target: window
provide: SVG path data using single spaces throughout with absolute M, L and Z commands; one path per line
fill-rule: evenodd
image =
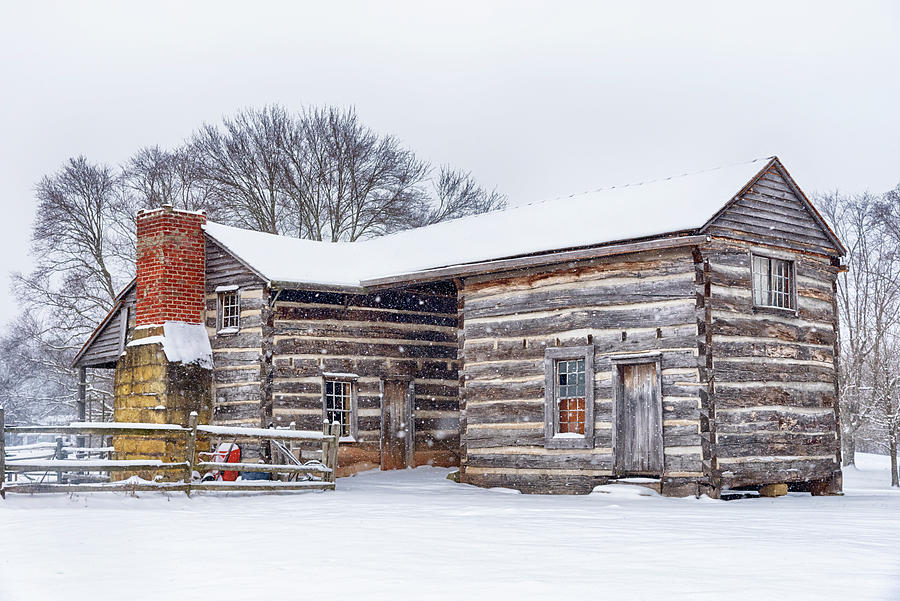
M 574 360 L 556 360 L 557 399 L 558 423 L 558 434 L 575 434 L 584 435 L 585 427 L 585 371 L 584 358 Z
M 545 351 L 545 447 L 550 448 L 593 448 L 593 345 L 584 347 L 552 348 Z
M 218 333 L 236 333 L 240 328 L 240 304 L 239 291 L 236 289 L 219 292 L 218 315 Z
M 339 423 L 341 427 L 341 437 L 356 437 L 356 400 L 355 381 L 347 379 L 329 379 L 325 378 L 323 386 L 323 399 L 324 419 L 330 423 Z
M 788 260 L 772 258 L 756 255 L 752 255 L 753 289 L 753 297 L 754 305 L 758 307 L 771 307 L 785 309 L 795 309 L 794 294 L 794 287 L 793 262 Z

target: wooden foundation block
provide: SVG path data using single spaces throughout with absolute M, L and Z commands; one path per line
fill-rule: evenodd
M 759 491 L 760 496 L 765 497 L 777 497 L 786 495 L 788 491 L 788 484 L 780 483 L 778 484 L 770 484 L 762 487 Z

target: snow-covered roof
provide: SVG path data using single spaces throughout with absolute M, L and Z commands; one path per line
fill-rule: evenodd
M 732 165 L 635 184 L 611 187 L 563 198 L 532 203 L 474 216 L 466 217 L 367 240 L 348 243 L 319 242 L 246 230 L 210 222 L 204 227 L 211 237 L 266 279 L 272 282 L 358 288 L 366 282 L 402 275 L 416 274 L 435 269 L 540 253 L 600 245 L 679 232 L 697 231 L 777 158 L 769 157 Z

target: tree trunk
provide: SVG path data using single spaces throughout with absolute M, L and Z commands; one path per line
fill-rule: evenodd
M 897 433 L 895 429 L 892 429 L 889 434 L 891 465 L 891 487 L 900 487 L 900 475 L 898 475 L 897 446 Z
M 844 433 L 842 437 L 842 466 L 855 465 L 855 438 L 854 434 L 848 433 Z

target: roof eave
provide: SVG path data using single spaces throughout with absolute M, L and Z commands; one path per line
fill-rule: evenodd
M 428 270 L 407 274 L 400 274 L 361 281 L 361 285 L 368 290 L 404 285 L 410 285 L 470 276 L 487 274 L 548 265 L 570 261 L 574 261 L 639 252 L 698 245 L 706 242 L 710 239 L 705 235 L 696 235 L 692 234 L 668 237 L 664 234 L 649 240 L 604 245 L 572 250 L 554 252 L 458 265 Z
M 136 278 L 133 278 L 113 300 L 113 307 L 95 328 L 89 337 L 78 351 L 70 364 L 70 368 L 87 367 L 93 367 L 88 365 L 82 365 L 81 361 L 86 351 L 102 329 L 106 326 L 124 302 L 125 297 L 130 289 L 136 285 Z

